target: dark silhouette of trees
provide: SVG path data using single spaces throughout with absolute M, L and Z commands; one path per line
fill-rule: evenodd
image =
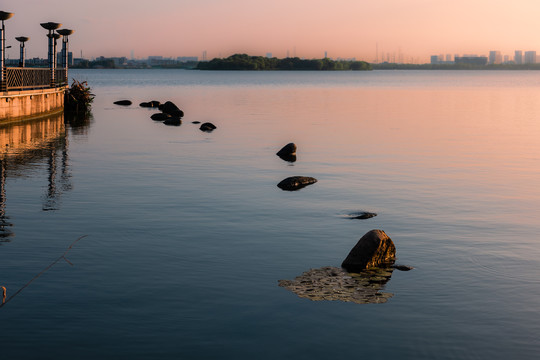
M 226 58 L 215 58 L 208 62 L 198 62 L 197 69 L 203 70 L 372 70 L 371 65 L 363 61 L 351 61 L 341 60 L 335 61 L 329 58 L 319 59 L 301 59 L 297 57 L 291 57 L 280 59 L 274 57 L 270 58 L 259 56 L 250 56 L 246 54 L 235 54 Z

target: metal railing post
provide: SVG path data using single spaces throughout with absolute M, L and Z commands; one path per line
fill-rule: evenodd
M 0 91 L 7 91 L 6 84 L 5 59 L 5 28 L 4 21 L 7 20 L 13 16 L 13 13 L 3 12 L 5 11 L 0 11 L 0 19 L 1 23 L 0 32 Z

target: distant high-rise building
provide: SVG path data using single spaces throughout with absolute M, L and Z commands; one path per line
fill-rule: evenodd
M 523 51 L 521 50 L 517 50 L 515 51 L 514 62 L 517 64 L 523 64 Z
M 504 55 L 504 58 L 503 63 L 509 63 L 510 59 L 509 55 Z
M 72 52 L 68 52 L 68 66 L 73 66 L 73 56 Z M 57 52 L 57 65 L 60 66 L 62 65 L 62 54 L 61 52 Z M 16 63 L 18 64 L 19 59 L 16 59 L 17 62 Z
M 535 64 L 536 62 L 536 51 L 526 51 L 524 54 L 524 64 Z
M 268 58 L 272 58 L 273 57 L 271 52 L 267 52 L 269 53 L 266 53 L 266 57 Z
M 324 56 L 324 58 L 328 58 L 327 51 L 325 51 Z
M 433 64 L 438 64 L 439 62 L 439 56 L 437 55 L 432 55 L 430 58 L 430 63 Z
M 450 62 L 452 61 L 452 57 L 451 54 L 446 54 L 446 58 L 445 60 L 446 62 Z
M 134 55 L 134 50 L 131 50 L 131 60 L 135 60 Z
M 502 55 L 500 51 L 490 51 L 489 54 L 489 64 L 501 64 L 502 62 Z
M 202 54 L 202 61 L 207 61 L 207 52 L 205 49 Z

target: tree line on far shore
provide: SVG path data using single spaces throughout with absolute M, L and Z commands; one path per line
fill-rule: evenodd
M 271 58 L 259 56 L 250 56 L 246 54 L 237 54 L 224 58 L 216 58 L 207 62 L 199 62 L 196 68 L 200 70 L 372 70 L 371 64 L 363 61 L 333 60 L 328 58 L 318 59 L 301 59 L 297 57 L 280 59 L 273 57 Z

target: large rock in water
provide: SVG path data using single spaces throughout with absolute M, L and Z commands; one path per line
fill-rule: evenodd
M 159 101 L 153 100 L 148 102 L 143 102 L 139 104 L 140 107 L 155 108 L 159 108 L 161 104 L 160 103 Z
M 163 113 L 156 113 L 152 115 L 151 114 L 151 119 L 157 121 L 163 121 L 168 119 L 172 117 L 171 116 L 167 114 Z
M 115 101 L 114 104 L 119 105 L 128 106 L 132 104 L 133 103 L 129 100 L 118 100 L 120 101 Z
M 211 132 L 217 128 L 215 125 L 209 122 L 206 122 L 202 124 L 199 129 L 204 132 Z
M 163 124 L 168 125 L 176 126 L 180 126 L 182 122 L 180 118 L 174 117 L 168 117 L 163 123 Z
M 359 272 L 373 267 L 390 266 L 394 263 L 395 259 L 396 249 L 394 244 L 384 231 L 380 230 L 371 230 L 360 239 L 343 262 L 341 266 L 349 272 Z
M 304 187 L 317 182 L 317 179 L 316 179 L 312 177 L 296 176 L 292 176 L 294 177 L 290 177 L 283 180 L 277 185 L 280 189 L 288 191 L 293 191 L 298 190 Z
M 289 143 L 276 153 L 277 156 L 286 161 L 293 162 L 297 161 L 296 160 L 296 154 L 297 146 L 293 143 Z
M 169 101 L 168 101 L 158 107 L 161 111 L 174 117 L 180 118 L 184 116 L 184 112 L 178 108 L 175 104 Z
M 297 147 L 294 143 L 290 143 L 286 145 L 283 148 L 277 152 L 277 155 L 280 156 L 291 155 L 296 154 Z

